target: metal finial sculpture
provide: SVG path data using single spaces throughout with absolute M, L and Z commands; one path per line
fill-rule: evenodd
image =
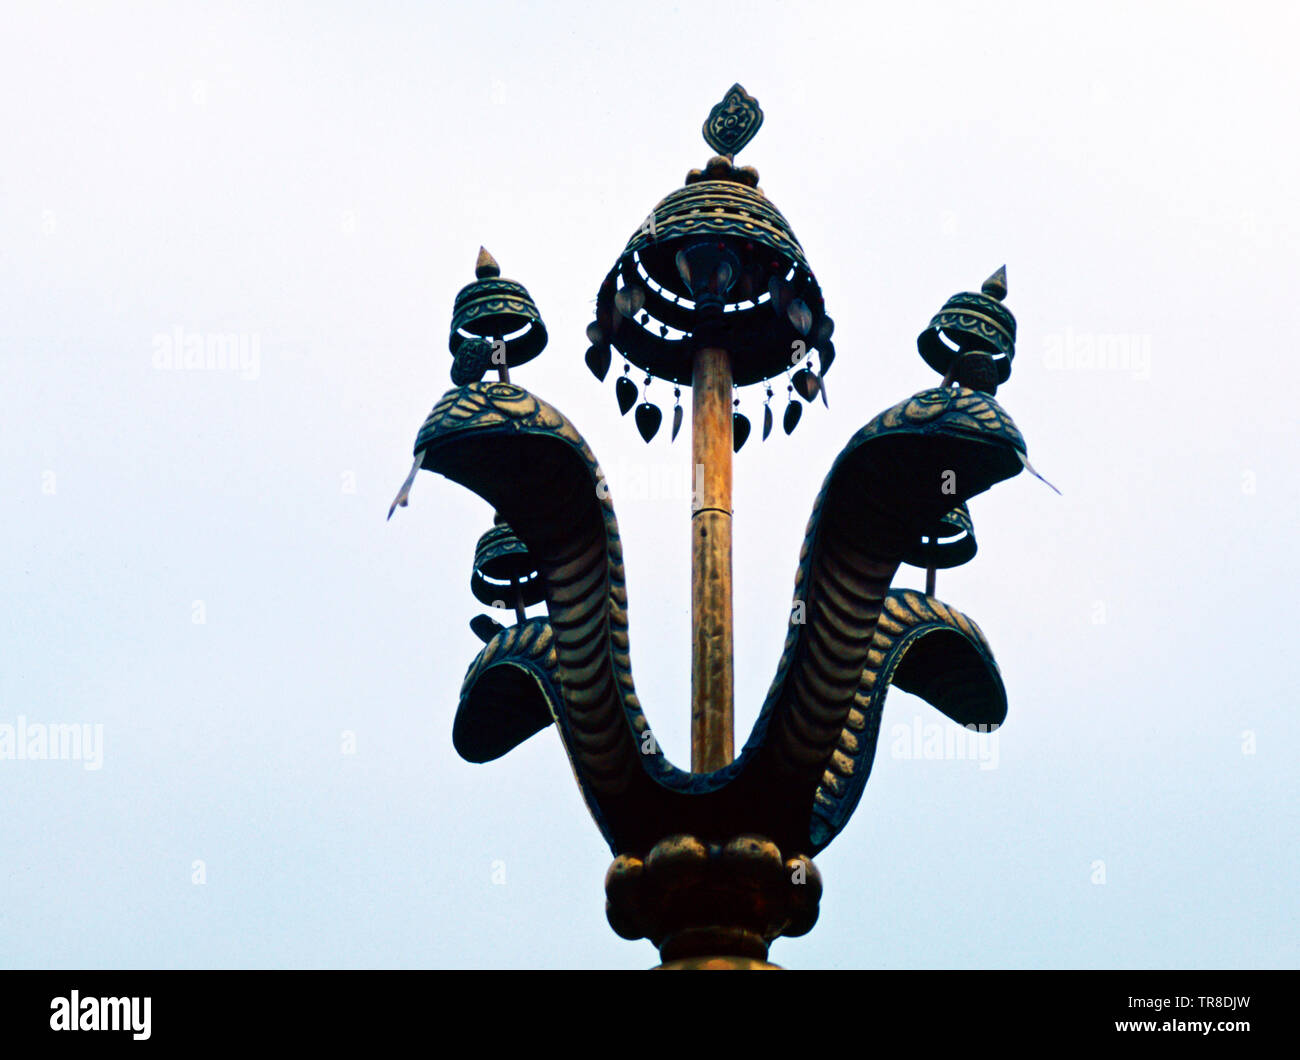
M 944 387 L 954 382 L 992 395 L 1010 377 L 1016 333 L 1015 318 L 1002 303 L 1007 293 L 1006 268 L 1004 264 L 984 282 L 979 293 L 966 292 L 953 295 L 918 337 L 918 350 L 925 361 L 944 377 Z
M 472 762 L 496 759 L 554 721 L 587 804 L 615 857 L 606 878 L 607 918 L 620 936 L 651 939 L 666 967 L 765 967 L 770 942 L 809 931 L 817 919 L 822 882 L 810 859 L 842 830 L 862 795 L 874 755 L 886 690 L 893 684 L 920 696 L 959 724 L 995 728 L 1006 718 L 1006 695 L 988 644 L 975 622 L 929 593 L 890 587 L 903 562 L 935 568 L 968 561 L 976 552 L 967 501 L 1027 466 L 1023 437 L 990 394 L 964 385 L 923 390 L 868 421 L 839 453 L 816 500 L 799 560 L 788 634 L 773 683 L 748 741 L 737 758 L 732 753 L 731 457 L 748 432 L 733 404 L 733 382 L 767 382 L 817 352 L 818 370 L 790 380 L 785 430 L 794 430 L 801 404 L 817 396 L 834 353 L 820 289 L 785 220 L 757 189 L 757 174 L 719 156 L 663 201 L 631 240 L 601 287 L 586 361 L 603 378 L 615 348 L 643 372 L 692 390 L 692 450 L 702 474 L 692 511 L 692 771 L 670 765 L 656 742 L 632 680 L 622 548 L 612 500 L 592 451 L 569 419 L 541 398 L 503 379 L 460 384 L 438 401 L 416 438 L 416 466 L 443 474 L 486 499 L 510 528 L 482 539 L 476 568 L 496 583 L 535 586 L 547 618 L 528 618 L 522 602 L 509 628 L 480 615 L 475 629 L 487 642 L 465 676 L 453 731 L 457 751 Z M 964 358 L 988 354 L 998 383 L 1008 375 L 1015 321 L 1000 303 L 1006 283 L 995 273 L 980 296 L 955 296 L 922 335 L 921 354 L 948 377 L 960 375 Z M 738 151 L 762 122 L 754 100 L 737 85 L 705 124 L 710 147 Z M 660 425 L 642 396 L 636 424 L 648 440 Z M 772 432 L 771 386 L 767 384 L 763 436 Z
M 475 265 L 476 280 L 462 288 L 455 300 L 449 338 L 449 350 L 459 362 L 467 349 L 478 351 L 486 344 L 491 351 L 490 364 L 498 369 L 502 381 L 509 382 L 508 369 L 530 361 L 543 351 L 548 341 L 547 331 L 537 308 L 525 287 L 515 281 L 501 278 L 498 263 L 486 249 L 481 247 Z
M 534 564 L 524 544 L 498 515 L 494 526 L 481 536 L 476 547 L 471 587 L 474 596 L 482 603 L 499 608 L 514 608 L 518 623 L 526 621 L 526 608 L 542 601 L 544 592 Z
M 702 375 L 731 408 L 732 446 L 738 452 L 750 433 L 750 424 L 730 390 L 787 375 L 790 404 L 784 422 L 787 435 L 796 427 L 801 410 L 794 402 L 795 392 L 806 402 L 825 392 L 823 379 L 834 358 L 833 321 L 825 312 L 820 288 L 787 221 L 758 187 L 759 174 L 751 167 L 736 168 L 732 157 L 753 138 L 763 120 L 756 101 L 736 84 L 704 124 L 705 141 L 720 154 L 687 175 L 685 185 L 659 202 L 633 235 L 599 290 L 595 320 L 588 328 L 587 365 L 600 380 L 605 378 L 615 349 L 625 358 L 624 372 L 616 381 L 616 398 L 624 415 L 637 401 L 637 387 L 630 377 L 632 365 L 646 373 L 637 423 L 646 442 L 654 437 L 660 416 L 648 396 L 652 379 L 699 386 Z M 770 434 L 770 409 L 766 405 L 764 439 Z
M 509 383 L 509 367 L 521 365 L 535 358 L 547 346 L 548 334 L 538 308 L 525 287 L 516 281 L 501 278 L 498 262 L 484 247 L 480 247 L 475 266 L 475 280 L 461 289 L 455 297 L 448 344 L 453 360 L 451 379 L 457 387 L 479 382 L 492 368 L 496 368 L 501 382 Z M 397 508 L 408 506 L 410 491 L 421 463 L 418 451 L 409 473 L 387 511 L 389 520 Z

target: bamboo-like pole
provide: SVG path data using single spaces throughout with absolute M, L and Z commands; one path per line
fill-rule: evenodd
M 711 772 L 732 762 L 734 751 L 734 698 L 732 558 L 732 375 L 728 352 L 714 346 L 696 351 L 693 372 L 692 447 L 695 482 L 694 510 L 691 521 L 692 551 L 692 666 L 691 767 L 694 772 Z

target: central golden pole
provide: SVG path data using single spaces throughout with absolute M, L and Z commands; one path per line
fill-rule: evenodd
M 732 561 L 732 375 L 728 352 L 718 347 L 703 347 L 695 353 L 693 372 L 692 445 L 695 482 L 694 509 L 691 522 L 692 550 L 692 674 L 691 771 L 710 772 L 731 763 L 734 751 L 733 724 L 734 695 Z

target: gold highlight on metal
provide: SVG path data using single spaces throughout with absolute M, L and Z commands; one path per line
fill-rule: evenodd
M 710 772 L 730 764 L 734 755 L 734 696 L 732 556 L 732 373 L 728 352 L 716 347 L 703 347 L 695 353 L 693 374 L 692 451 L 695 474 L 695 498 L 691 522 L 692 572 L 691 771 Z
M 484 246 L 480 246 L 475 267 L 475 274 L 478 279 L 500 277 L 500 268 L 496 260 Z
M 691 517 L 691 769 L 675 767 L 658 745 L 632 679 L 623 545 L 601 467 L 577 428 L 559 410 L 510 380 L 510 371 L 540 355 L 548 334 L 533 296 L 480 247 L 473 281 L 456 293 L 448 335 L 453 389 L 439 399 L 414 440 L 414 465 L 392 507 L 402 506 L 421 467 L 463 485 L 497 510 L 493 527 L 478 540 L 470 589 L 480 603 L 514 609 L 513 626 L 481 613 L 469 625 L 483 647 L 463 678 L 452 744 L 466 762 L 491 762 L 554 724 L 585 801 L 614 858 L 605 876 L 606 917 L 618 937 L 652 942 L 664 969 L 769 969 L 772 942 L 806 935 L 816 924 L 824 886 L 812 859 L 841 832 L 861 800 L 877 750 L 886 693 L 892 685 L 919 697 L 958 725 L 991 733 L 1007 718 L 1007 694 L 987 640 L 972 619 L 935 597 L 937 572 L 970 561 L 977 549 L 967 501 L 1030 467 L 1024 438 L 993 395 L 1009 378 L 1017 334 L 1004 265 L 975 290 L 954 293 L 916 339 L 919 356 L 944 380 L 894 404 L 857 430 L 830 466 L 805 532 L 786 637 L 777 672 L 738 760 L 734 732 L 733 458 L 751 432 L 737 392 L 750 384 L 764 385 L 762 439 L 779 419 L 787 436 L 820 393 L 836 352 L 821 289 L 789 224 L 758 186 L 758 171 L 733 162 L 764 121 L 761 107 L 738 83 L 711 112 L 702 131 L 717 155 L 658 203 L 628 241 L 598 290 L 584 363 L 603 382 L 618 354 L 614 397 L 646 443 L 656 437 L 664 415 L 648 394 L 654 378 L 673 387 L 672 441 L 684 419 L 684 388 L 691 387 L 693 490 Z M 926 592 L 892 585 L 903 564 L 924 569 Z M 773 381 L 786 377 L 789 397 L 783 417 L 772 416 Z

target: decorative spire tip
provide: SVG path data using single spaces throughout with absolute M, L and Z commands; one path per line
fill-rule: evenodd
M 981 288 L 981 292 L 999 301 L 1004 300 L 1008 289 L 1005 263 L 985 280 Z
M 476 277 L 480 279 L 500 277 L 500 269 L 496 259 L 481 245 L 476 262 L 475 269 Z

